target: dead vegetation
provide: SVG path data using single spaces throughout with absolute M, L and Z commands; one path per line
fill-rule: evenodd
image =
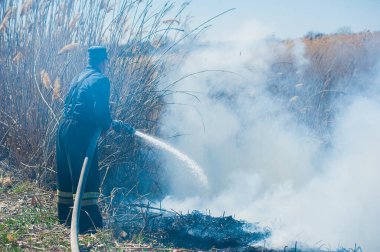
M 295 118 L 315 131 L 321 137 L 327 141 L 330 130 L 342 99 L 348 100 L 355 94 L 363 94 L 372 81 L 365 76 L 372 76 L 377 72 L 380 53 L 380 32 L 366 32 L 354 34 L 339 34 L 308 36 L 298 40 L 291 40 L 283 41 L 284 50 L 280 51 L 276 63 L 272 65 L 272 74 L 269 78 L 268 87 L 272 94 L 283 100 L 284 107 L 288 108 L 296 114 Z
M 157 134 L 158 122 L 164 105 L 163 92 L 158 85 L 165 77 L 165 72 L 179 59 L 178 54 L 171 53 L 170 47 L 180 51 L 179 41 L 192 38 L 198 31 L 187 31 L 186 22 L 180 16 L 188 4 L 181 5 L 174 17 L 168 14 L 175 6 L 169 2 L 157 9 L 152 9 L 152 0 L 142 1 L 129 0 L 119 1 L 55 1 L 3 0 L 0 5 L 0 157 L 7 155 L 8 164 L 14 171 L 16 176 L 30 179 L 47 188 L 54 188 L 55 180 L 55 134 L 62 111 L 64 98 L 72 78 L 86 66 L 86 47 L 102 44 L 107 46 L 110 59 L 108 75 L 112 81 L 111 100 L 113 117 L 131 123 L 134 127 L 152 134 Z M 151 150 L 130 138 L 116 136 L 112 131 L 100 141 L 101 170 L 104 175 L 104 188 L 135 186 L 139 180 L 136 167 L 148 174 L 154 174 L 158 178 L 159 161 L 153 159 Z M 158 194 L 163 190 L 158 179 L 147 189 L 153 194 Z M 172 18 L 177 22 L 166 22 Z

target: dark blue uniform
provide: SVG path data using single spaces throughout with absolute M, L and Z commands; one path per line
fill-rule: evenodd
M 62 117 L 58 131 L 56 145 L 57 175 L 58 197 L 58 215 L 60 222 L 70 226 L 71 220 L 71 208 L 72 208 L 83 162 L 91 139 L 98 126 L 105 132 L 109 129 L 112 121 L 109 108 L 110 84 L 109 79 L 97 69 L 93 66 L 89 66 L 73 80 L 68 94 L 65 103 L 64 113 Z M 89 172 L 82 203 L 79 227 L 81 233 L 94 227 L 102 228 L 102 218 L 97 204 L 99 193 L 100 176 L 99 178 L 97 151 L 95 152 Z

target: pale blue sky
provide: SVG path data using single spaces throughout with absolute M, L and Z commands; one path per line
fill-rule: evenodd
M 236 29 L 248 21 L 258 22 L 277 36 L 281 38 L 296 38 L 304 35 L 309 31 L 316 31 L 324 33 L 332 33 L 337 31 L 341 27 L 347 26 L 351 28 L 354 33 L 366 29 L 380 31 L 380 0 L 193 0 L 186 11 L 193 16 L 193 24 L 194 26 L 221 12 L 231 8 L 236 8 L 236 10 L 223 16 L 212 22 L 213 27 L 208 33 L 219 33 L 223 30 L 228 32 Z M 173 0 L 178 8 L 185 0 Z M 165 2 L 165 0 L 154 0 L 154 4 L 159 4 Z

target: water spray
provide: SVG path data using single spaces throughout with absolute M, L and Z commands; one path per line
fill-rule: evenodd
M 197 177 L 204 187 L 207 187 L 208 183 L 208 180 L 202 169 L 196 162 L 186 155 L 175 148 L 164 142 L 163 141 L 156 138 L 143 133 L 139 131 L 135 131 L 135 135 L 140 137 L 152 144 L 158 147 L 171 153 L 175 156 L 180 160 L 187 164 L 189 168 L 191 168 L 192 173 Z

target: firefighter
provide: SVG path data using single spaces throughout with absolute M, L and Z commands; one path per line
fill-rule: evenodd
M 103 134 L 107 132 L 111 126 L 116 132 L 120 132 L 123 128 L 128 134 L 134 134 L 134 128 L 121 122 L 112 120 L 109 107 L 110 87 L 110 81 L 104 74 L 108 62 L 108 58 L 106 48 L 101 46 L 95 46 L 88 49 L 88 65 L 72 82 L 67 96 L 65 100 L 64 112 L 58 128 L 56 147 L 58 210 L 58 216 L 60 223 L 70 227 L 71 221 L 71 213 L 82 165 L 91 139 L 97 128 L 101 128 Z M 80 215 L 79 230 L 80 233 L 95 232 L 95 228 L 103 228 L 102 217 L 98 205 L 100 178 L 98 168 L 98 163 L 97 150 L 95 150 L 85 187 Z

